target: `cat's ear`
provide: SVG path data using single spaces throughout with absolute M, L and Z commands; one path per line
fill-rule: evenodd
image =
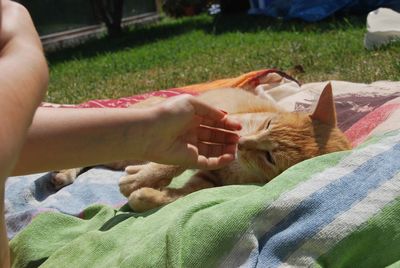
M 332 126 L 336 126 L 337 121 L 336 120 L 336 114 L 335 105 L 333 99 L 332 87 L 330 81 L 325 87 L 322 92 L 319 99 L 315 109 L 313 113 L 309 116 L 314 120 L 317 120 L 324 124 Z

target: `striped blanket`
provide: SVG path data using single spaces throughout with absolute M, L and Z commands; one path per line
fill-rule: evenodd
M 213 188 L 196 192 L 162 208 L 145 213 L 134 213 L 125 206 L 93 205 L 83 210 L 78 217 L 57 212 L 43 212 L 35 216 L 34 220 L 11 240 L 14 267 L 134 267 L 274 267 L 297 266 L 348 267 L 381 267 L 400 264 L 400 82 L 378 82 L 368 85 L 334 81 L 333 86 L 338 114 L 339 125 L 356 147 L 351 151 L 334 153 L 314 158 L 295 165 L 266 185 L 236 185 Z M 259 83 L 254 89 L 256 93 L 272 99 L 290 110 L 309 110 L 325 83 L 314 83 L 301 86 L 288 81 L 271 85 Z M 65 189 L 41 198 L 40 202 L 57 202 L 48 199 L 62 199 L 64 211 L 75 204 L 71 203 L 79 193 Z M 74 185 L 68 186 L 83 189 L 83 184 L 105 175 L 111 177 L 114 172 L 102 169 L 89 170 L 92 180 L 78 179 Z M 181 183 L 191 175 L 190 170 L 178 178 L 177 184 Z M 20 197 L 19 202 L 28 202 Z

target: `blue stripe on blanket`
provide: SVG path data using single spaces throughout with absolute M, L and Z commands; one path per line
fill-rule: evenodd
M 257 267 L 274 267 L 280 265 L 288 255 L 300 247 L 305 241 L 313 236 L 343 212 L 351 208 L 353 204 L 363 199 L 372 190 L 376 188 L 384 182 L 392 178 L 400 169 L 400 144 L 396 144 L 394 147 L 368 160 L 358 168 L 349 174 L 333 182 L 301 202 L 297 208 L 290 213 L 267 233 L 262 236 L 259 242 L 259 248 L 260 252 Z

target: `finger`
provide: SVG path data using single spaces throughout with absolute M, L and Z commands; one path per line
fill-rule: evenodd
M 219 157 L 217 157 L 207 158 L 201 155 L 198 158 L 197 168 L 202 169 L 212 170 L 213 169 L 218 169 L 224 166 L 225 166 L 234 160 L 234 156 L 230 154 L 226 154 Z
M 201 122 L 200 124 L 211 127 L 224 129 L 229 130 L 241 130 L 242 128 L 241 124 L 238 121 L 230 119 L 226 114 L 222 119 L 218 120 L 215 119 L 210 117 L 203 117 Z
M 238 127 L 239 126 L 236 126 L 241 124 L 235 121 L 235 125 L 228 125 L 231 124 L 232 120 L 230 120 L 226 121 L 227 118 L 222 118 L 221 120 L 217 120 L 210 118 L 203 117 L 196 115 L 192 120 L 190 126 L 195 127 L 200 125 L 212 128 L 217 128 L 230 131 L 236 131 Z
M 195 98 L 191 98 L 190 100 L 195 110 L 196 115 L 198 115 L 202 117 L 207 117 L 212 118 L 216 120 L 220 120 L 225 117 L 226 113 L 222 112 L 222 111 L 215 108 Z
M 207 125 L 213 127 L 217 127 L 226 129 L 231 130 L 238 130 L 242 128 L 239 122 L 233 120 L 228 118 L 226 113 L 211 106 L 202 102 L 195 98 L 191 98 L 190 100 L 195 110 L 195 114 L 205 119 L 201 124 Z
M 201 126 L 197 128 L 197 136 L 199 141 L 215 143 L 225 143 L 230 144 L 237 143 L 239 139 L 239 135 L 237 133 L 225 131 L 220 129 L 211 128 L 203 126 Z
M 199 142 L 197 145 L 198 150 L 198 154 L 209 158 L 210 157 L 218 157 L 225 154 L 230 154 L 234 155 L 236 152 L 236 148 L 237 148 L 236 144 L 229 144 L 225 145 L 221 144 L 216 144 L 203 142 Z
M 135 174 L 139 172 L 143 167 L 143 165 L 130 165 L 125 168 L 125 172 L 129 174 Z

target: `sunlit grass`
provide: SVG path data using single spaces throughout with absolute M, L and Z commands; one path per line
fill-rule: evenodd
M 368 51 L 362 46 L 365 32 L 365 17 L 334 18 L 318 23 L 307 23 L 299 21 L 285 21 L 242 15 L 227 16 L 214 18 L 206 15 L 176 20 L 166 18 L 156 24 L 129 29 L 118 39 L 101 38 L 78 47 L 57 52 L 48 55 L 51 73 L 48 101 L 67 103 L 77 103 L 96 98 L 114 98 L 136 94 L 142 92 L 175 87 L 222 78 L 236 76 L 242 73 L 254 70 L 275 67 L 286 71 L 300 64 L 306 72 L 296 74 L 296 78 L 303 82 L 310 82 L 328 80 L 344 80 L 367 83 L 378 80 L 400 80 L 400 44 L 394 44 L 375 51 Z

